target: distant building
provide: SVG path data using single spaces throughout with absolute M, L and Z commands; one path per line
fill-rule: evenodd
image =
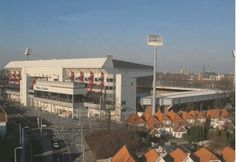
M 183 68 L 180 70 L 180 74 L 189 75 L 191 73 L 187 68 Z

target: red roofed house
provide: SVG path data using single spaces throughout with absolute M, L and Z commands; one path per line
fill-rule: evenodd
M 217 128 L 219 126 L 220 114 L 220 110 L 218 109 L 210 109 L 212 110 L 208 110 L 206 113 L 206 116 L 210 118 L 211 120 L 211 125 L 213 128 Z
M 149 129 L 153 127 L 160 128 L 161 128 L 163 124 L 156 118 L 152 116 L 147 120 L 146 125 L 148 130 Z
M 195 123 L 195 114 L 192 112 L 183 112 L 181 115 L 181 116 L 184 120 L 188 122 L 188 124 L 192 125 L 193 124 Z
M 222 161 L 218 159 L 215 154 L 211 152 L 207 149 L 203 147 L 203 148 L 200 149 L 195 152 L 194 155 L 196 155 L 199 159 L 200 161 L 198 162 L 220 162 Z
M 204 124 L 206 122 L 206 118 L 203 113 L 204 112 L 197 112 L 196 116 L 195 117 L 195 121 L 200 124 Z
M 143 118 L 139 117 L 138 114 L 134 113 L 136 114 L 131 114 L 128 118 L 126 122 L 129 126 L 140 127 L 144 127 L 145 126 L 145 122 Z
M 151 139 L 155 139 L 161 136 L 161 132 L 160 128 L 153 127 L 149 129 L 147 133 L 147 134 Z
M 183 120 L 177 113 L 171 112 L 167 112 L 167 116 L 171 119 L 172 125 L 172 126 L 181 125 L 186 125 L 186 121 Z
M 0 135 L 3 136 L 6 134 L 6 130 L 7 116 L 6 112 L 4 111 L 2 107 L 0 107 Z
M 219 122 L 219 126 L 223 126 L 225 122 L 230 122 L 231 121 L 230 118 L 228 111 L 225 109 L 220 109 L 220 115 Z
M 112 158 L 112 162 L 135 162 L 135 160 L 130 153 L 126 146 L 124 145 Z
M 176 125 L 172 131 L 172 136 L 174 136 L 176 138 L 182 138 L 184 133 L 185 135 L 187 132 L 186 128 L 184 126 Z
M 165 160 L 153 149 L 150 150 L 146 153 L 145 153 L 144 157 L 145 155 L 146 162 L 165 162 Z
M 216 127 L 222 128 L 225 122 L 229 122 L 230 120 L 228 111 L 225 109 L 210 109 L 212 110 L 208 110 L 206 114 L 206 116 L 210 118 L 211 120 L 211 126 L 214 128 L 218 128 Z
M 177 149 L 170 153 L 170 155 L 174 160 L 174 162 L 194 162 L 191 158 L 189 153 L 185 153 L 184 151 L 179 148 L 177 148 Z
M 169 134 L 171 133 L 172 125 L 171 119 L 166 115 L 162 113 L 158 112 L 155 114 L 155 116 L 162 124 L 163 122 L 163 126 L 161 130 L 161 133 L 165 134 Z
M 222 150 L 222 153 L 221 154 L 223 158 L 225 161 L 226 162 L 234 162 L 235 160 L 235 150 L 231 149 L 233 148 L 228 147 L 224 147 Z

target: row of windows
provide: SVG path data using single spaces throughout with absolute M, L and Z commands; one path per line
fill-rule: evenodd
M 111 78 L 107 78 L 107 80 L 105 81 L 109 82 L 116 82 L 116 79 Z M 94 78 L 94 81 L 97 82 L 104 81 L 103 79 L 99 77 L 100 78 Z M 89 77 L 84 77 L 84 81 L 89 81 Z M 80 79 L 76 77 L 75 80 L 79 80 Z
M 82 95 L 73 95 L 72 97 L 72 95 L 57 93 L 50 92 L 38 91 L 34 91 L 34 96 L 40 98 L 44 98 L 46 99 L 58 101 L 72 103 L 79 103 L 84 101 L 84 96 Z

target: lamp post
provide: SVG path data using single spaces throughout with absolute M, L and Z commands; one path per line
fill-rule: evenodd
M 154 47 L 154 60 L 153 75 L 153 93 L 152 108 L 152 115 L 156 114 L 155 113 L 156 101 L 156 76 L 157 60 L 157 48 L 161 46 L 163 46 L 163 40 L 162 36 L 156 35 L 149 35 L 148 38 L 148 46 Z
M 23 156 L 23 162 L 25 159 L 25 147 L 24 134 L 24 130 L 30 127 L 23 127 L 22 130 L 22 144 L 23 154 L 22 158 Z
M 26 48 L 25 52 L 26 60 L 27 62 L 28 60 L 29 55 L 31 55 L 32 51 L 32 49 L 30 48 Z
M 20 142 L 19 140 L 20 145 L 22 145 L 22 135 L 21 130 L 22 132 L 21 123 L 19 123 L 19 138 Z
M 81 146 L 82 156 L 82 162 L 84 162 L 84 150 L 85 152 L 84 145 L 82 144 L 77 144 L 75 145 L 80 145 Z
M 22 147 L 20 145 L 18 148 L 17 146 L 14 150 L 14 158 L 15 162 L 17 162 L 16 151 L 18 149 L 22 149 Z

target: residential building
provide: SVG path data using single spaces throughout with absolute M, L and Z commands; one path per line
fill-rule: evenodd
M 128 125 L 128 126 L 137 127 L 145 127 L 146 124 L 145 123 L 144 119 L 141 117 L 136 113 L 132 114 L 128 117 L 128 118 L 126 122 Z
M 206 113 L 206 116 L 210 118 L 211 122 L 211 126 L 214 128 L 219 127 L 221 130 L 223 127 L 223 126 L 226 122 L 230 122 L 229 115 L 228 111 L 225 109 L 210 109 L 212 110 L 208 110 Z
M 195 119 L 195 121 L 202 125 L 203 124 L 206 122 L 206 118 L 203 113 L 204 112 L 197 112 Z
M 19 102 L 25 106 L 30 106 L 39 107 L 47 111 L 66 117 L 78 118 L 81 107 L 87 108 L 87 115 L 90 116 L 104 117 L 110 114 L 111 119 L 119 121 L 127 119 L 128 116 L 136 111 L 136 93 L 137 83 L 136 79 L 139 77 L 148 76 L 152 75 L 152 66 L 143 65 L 114 59 L 110 55 L 103 58 L 62 59 L 44 60 L 16 61 L 9 62 L 5 67 L 9 75 L 9 82 L 6 91 L 9 99 Z
M 203 147 L 204 148 L 201 148 L 194 153 L 194 155 L 195 155 L 199 158 L 200 162 L 221 162 L 221 160 L 219 160 L 215 154 L 211 152 L 207 149 Z
M 6 129 L 7 117 L 7 113 L 2 109 L 4 108 L 0 107 L 0 136 L 4 136 L 6 133 Z
M 195 113 L 191 112 L 183 112 L 181 115 L 181 116 L 184 120 L 188 122 L 189 125 L 190 123 L 190 125 L 195 123 Z
M 147 133 L 147 137 L 148 135 L 150 139 L 156 139 L 161 136 L 161 132 L 160 128 L 153 127 L 149 129 Z
M 186 121 L 184 120 L 182 120 L 184 119 L 180 117 L 177 113 L 173 112 L 169 112 L 171 111 L 167 112 L 167 116 L 171 119 L 171 122 L 173 126 L 180 125 L 186 125 Z
M 159 154 L 155 149 L 152 149 L 150 150 L 146 153 L 144 155 L 146 162 L 165 162 L 165 161 Z
M 124 145 L 112 158 L 112 162 L 136 162 L 135 158 L 131 155 L 127 147 Z
M 169 134 L 171 133 L 172 125 L 171 119 L 165 114 L 158 112 L 155 114 L 155 116 L 163 125 L 162 130 L 161 128 L 161 133 L 164 134 Z
M 225 162 L 235 162 L 235 150 L 234 150 L 231 148 L 227 146 L 228 147 L 224 147 L 222 150 L 222 153 L 221 154 Z
M 194 162 L 191 158 L 189 153 L 185 153 L 184 151 L 179 148 L 177 148 L 177 149 L 170 153 L 170 155 L 174 160 L 174 162 Z
M 172 136 L 176 138 L 182 138 L 183 136 L 183 135 L 187 133 L 187 129 L 183 126 L 179 125 L 177 125 L 173 128 L 172 132 Z

